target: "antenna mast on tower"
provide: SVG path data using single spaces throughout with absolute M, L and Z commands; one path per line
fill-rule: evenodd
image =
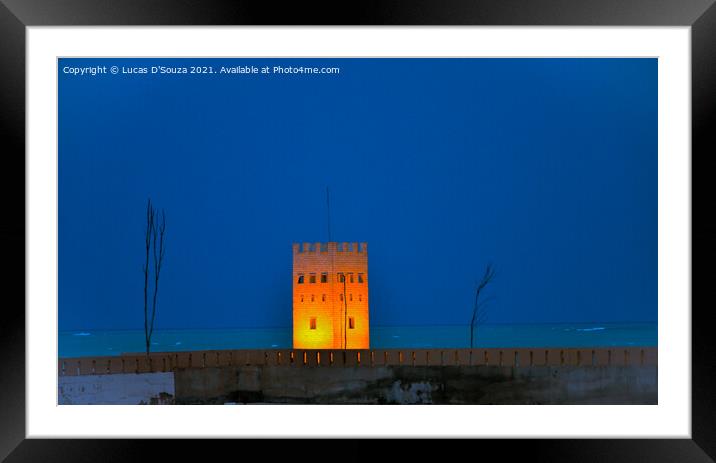
M 330 246 L 331 240 L 330 213 L 330 191 L 328 185 L 326 188 L 327 222 L 328 242 L 327 246 Z M 331 254 L 331 274 L 330 278 L 331 284 L 331 291 L 334 295 L 333 287 L 334 288 L 333 282 L 333 278 L 335 278 L 335 268 L 334 259 L 335 255 Z M 346 336 L 345 325 L 342 330 L 342 335 L 343 341 L 342 346 L 345 350 L 347 342 Z M 344 309 L 344 326 L 345 324 L 345 319 L 347 315 L 347 304 L 345 300 L 345 294 L 344 297 L 344 305 L 346 309 Z M 333 311 L 335 311 L 334 301 L 332 296 L 331 300 L 332 306 Z
M 328 242 L 331 242 L 331 237 L 330 216 L 330 200 L 329 187 L 326 187 L 326 192 L 327 214 L 327 222 L 328 238 Z

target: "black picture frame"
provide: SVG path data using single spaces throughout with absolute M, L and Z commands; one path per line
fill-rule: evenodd
M 8 271 L 3 281 L 6 304 L 0 329 L 0 350 L 4 364 L 0 380 L 0 456 L 8 461 L 120 461 L 142 459 L 156 443 L 146 440 L 97 440 L 25 439 L 25 202 L 19 200 L 25 189 L 25 33 L 28 26 L 141 25 L 430 25 L 611 26 L 691 26 L 692 106 L 692 205 L 704 210 L 713 184 L 706 160 L 713 155 L 716 115 L 716 7 L 713 0 L 465 0 L 355 1 L 339 2 L 296 2 L 285 5 L 269 1 L 258 2 L 219 0 L 186 1 L 178 0 L 0 0 L 0 132 L 3 141 L 2 174 L 3 222 L 0 237 Z M 692 303 L 692 439 L 617 439 L 521 440 L 508 444 L 510 457 L 555 461 L 714 461 L 716 457 L 716 342 L 711 330 L 709 305 Z M 692 296 L 712 293 L 713 271 L 705 263 L 714 260 L 716 221 L 713 214 L 692 214 L 692 247 L 698 247 L 692 258 Z M 164 459 L 168 453 L 203 453 L 187 442 L 159 444 Z M 479 444 L 479 453 L 485 457 L 494 450 L 505 455 L 506 443 L 487 439 Z M 352 460 L 367 457 L 370 448 L 351 442 L 342 447 Z M 411 443 L 411 451 L 425 449 L 425 441 Z

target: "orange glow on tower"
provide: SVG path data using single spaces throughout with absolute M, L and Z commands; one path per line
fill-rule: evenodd
M 297 349 L 369 349 L 369 315 L 368 294 L 367 243 L 329 243 L 313 243 L 293 244 L 293 347 Z

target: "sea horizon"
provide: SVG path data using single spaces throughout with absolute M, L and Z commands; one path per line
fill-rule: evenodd
M 658 324 L 654 322 L 557 322 L 553 323 L 492 323 L 479 326 L 475 329 L 474 348 L 510 347 L 571 347 L 656 346 L 658 338 Z M 292 326 L 276 327 L 177 329 L 156 329 L 153 335 L 151 348 L 153 352 L 241 349 L 290 349 L 292 344 Z M 411 348 L 469 348 L 470 329 L 468 325 L 385 325 L 371 327 L 370 349 Z M 126 353 L 144 351 L 144 329 L 82 329 L 58 331 L 58 351 L 60 357 L 116 356 Z

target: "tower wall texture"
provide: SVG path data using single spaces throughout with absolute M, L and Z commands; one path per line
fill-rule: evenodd
M 367 243 L 329 243 L 313 243 L 293 244 L 293 347 L 304 349 L 369 349 L 369 323 L 367 249 Z M 346 276 L 344 298 L 344 285 L 340 278 L 341 273 Z

